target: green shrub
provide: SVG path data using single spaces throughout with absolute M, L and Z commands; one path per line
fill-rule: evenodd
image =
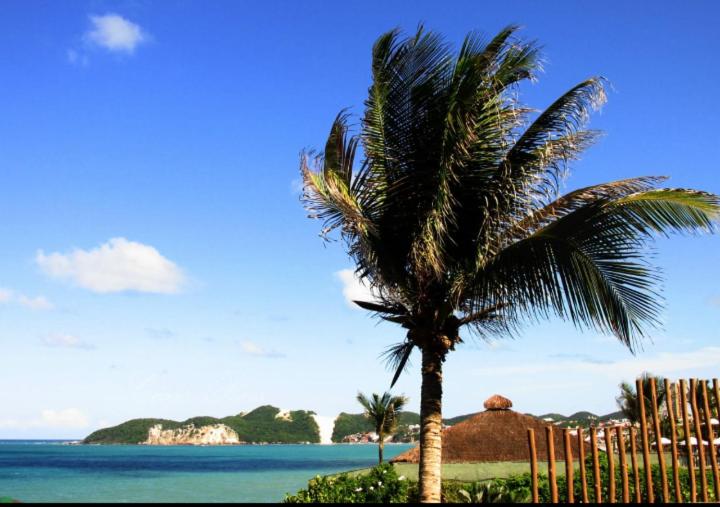
M 366 474 L 353 476 L 346 474 L 330 477 L 317 476 L 309 482 L 307 490 L 300 490 L 294 495 L 287 495 L 282 502 L 286 503 L 407 503 L 409 483 L 404 477 L 398 476 L 394 467 L 389 464 L 382 464 L 372 469 Z

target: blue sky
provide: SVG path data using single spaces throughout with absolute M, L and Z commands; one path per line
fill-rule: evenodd
M 354 393 L 385 390 L 390 377 L 377 357 L 386 346 L 403 338 L 401 330 L 376 322 L 346 303 L 344 270 L 352 267 L 340 244 L 322 244 L 319 223 L 308 220 L 299 200 L 298 155 L 302 148 L 322 147 L 332 119 L 342 107 L 360 115 L 369 80 L 370 47 L 378 34 L 397 26 L 412 32 L 421 21 L 456 45 L 470 29 L 492 34 L 511 22 L 525 26 L 521 36 L 541 42 L 547 61 L 539 82 L 521 89 L 523 100 L 539 109 L 585 77 L 603 74 L 612 84 L 608 103 L 590 122 L 607 135 L 575 165 L 565 189 L 632 176 L 659 174 L 671 176 L 670 185 L 719 192 L 720 137 L 717 130 L 720 34 L 715 25 L 720 9 L 716 2 L 618 2 L 602 3 L 550 2 L 285 2 L 8 1 L 0 6 L 0 267 L 0 438 L 82 437 L 92 429 L 140 416 L 183 418 L 195 415 L 229 415 L 263 404 L 314 410 L 323 416 L 357 410 Z M 445 415 L 477 411 L 492 393 L 508 395 L 520 411 L 536 412 L 613 411 L 617 384 L 647 369 L 672 376 L 717 376 L 720 359 L 719 236 L 660 240 L 655 258 L 665 275 L 665 327 L 634 357 L 613 340 L 554 321 L 526 328 L 518 340 L 464 345 L 445 364 Z M 396 388 L 411 398 L 410 409 L 419 408 L 419 371 L 417 360 Z

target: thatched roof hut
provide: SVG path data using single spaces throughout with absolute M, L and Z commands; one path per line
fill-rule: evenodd
M 548 423 L 537 418 L 509 410 L 513 403 L 508 399 L 495 394 L 484 403 L 486 410 L 443 431 L 442 452 L 442 463 L 462 463 L 512 461 L 529 461 L 527 429 L 534 429 L 538 460 L 547 460 L 546 428 Z M 395 457 L 391 462 L 419 463 L 419 447 L 415 447 Z M 554 436 L 556 461 L 564 460 L 563 434 L 561 428 L 554 427 Z M 577 460 L 578 454 L 577 437 L 572 437 L 573 458 Z

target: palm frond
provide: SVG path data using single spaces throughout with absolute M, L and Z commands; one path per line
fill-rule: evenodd
M 387 348 L 381 356 L 385 358 L 385 362 L 389 369 L 394 372 L 394 374 L 390 386 L 390 388 L 394 387 L 398 379 L 408 366 L 408 362 L 416 344 L 412 342 L 408 340 L 403 342 L 395 344 Z

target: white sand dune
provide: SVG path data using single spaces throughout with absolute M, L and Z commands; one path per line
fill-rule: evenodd
M 319 428 L 320 438 L 320 444 L 332 444 L 331 438 L 333 430 L 336 417 L 324 416 L 313 415 L 314 418 Z

